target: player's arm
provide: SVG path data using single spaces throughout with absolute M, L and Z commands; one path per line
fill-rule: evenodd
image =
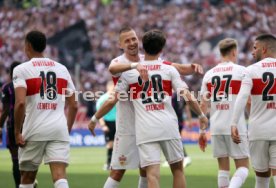
M 16 143 L 21 147 L 23 147 L 25 144 L 24 138 L 22 137 L 21 130 L 23 125 L 25 114 L 25 109 L 26 91 L 27 91 L 26 88 L 22 87 L 18 87 L 16 88 L 15 89 L 15 99 L 14 116 L 14 127 Z
M 24 75 L 24 69 L 20 68 L 20 66 L 18 66 L 14 69 L 13 74 L 13 83 L 15 91 L 15 97 L 14 116 L 14 129 L 16 144 L 21 147 L 24 147 L 25 143 L 25 141 L 21 133 L 22 128 L 25 116 L 25 105 L 27 89 L 27 86 Z
M 118 96 L 117 98 L 118 93 L 116 92 L 112 92 L 109 97 L 103 104 L 92 117 L 88 125 L 88 127 L 94 137 L 96 135 L 94 131 L 95 127 L 96 127 L 96 123 L 113 108 L 116 104 L 118 100 Z
M 178 72 L 182 75 L 188 75 L 196 73 L 203 74 L 203 72 L 204 74 L 203 69 L 201 65 L 192 63 L 193 64 L 185 64 L 171 63 L 172 66 L 176 68 Z
M 77 101 L 75 99 L 75 94 L 74 92 L 71 96 L 67 97 L 66 98 L 66 106 L 68 107 L 67 124 L 69 133 L 70 133 L 73 125 L 75 121 L 76 113 L 77 115 L 78 106 Z
M 234 106 L 234 112 L 231 125 L 231 136 L 234 143 L 238 144 L 241 142 L 237 126 L 240 118 L 240 116 L 243 112 L 244 113 L 245 108 L 248 100 L 248 98 L 250 94 L 251 88 L 252 90 L 252 85 L 246 84 L 242 84 Z
M 188 128 L 192 128 L 192 123 L 191 125 L 192 121 L 192 115 L 191 110 L 188 104 L 186 104 L 184 108 L 184 113 L 186 114 L 186 118 L 187 126 Z
M 147 69 L 143 67 L 143 66 L 138 63 L 119 62 L 117 62 L 113 61 L 109 66 L 109 72 L 113 75 L 119 74 L 132 69 L 136 69 L 139 73 L 142 79 L 146 81 L 147 79 L 148 81 L 148 73 Z
M 241 142 L 237 126 L 241 115 L 244 111 L 248 101 L 251 91 L 253 85 L 252 80 L 249 73 L 246 71 L 244 74 L 244 75 L 239 93 L 236 100 L 234 107 L 234 112 L 232 117 L 231 126 L 231 136 L 234 143 L 238 144 Z

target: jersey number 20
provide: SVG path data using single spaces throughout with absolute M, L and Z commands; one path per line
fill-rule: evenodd
M 139 75 L 138 79 L 138 83 L 141 87 L 142 85 L 142 91 L 141 96 L 143 105 L 144 104 L 150 103 L 152 102 L 152 98 L 147 95 L 147 91 L 148 92 L 150 88 L 150 83 L 152 83 L 153 93 L 153 98 L 155 102 L 160 103 L 163 101 L 164 97 L 163 87 L 162 83 L 162 79 L 161 75 L 157 74 L 155 74 L 150 77 L 151 81 L 149 81 L 149 80 L 143 83 L 143 81 Z

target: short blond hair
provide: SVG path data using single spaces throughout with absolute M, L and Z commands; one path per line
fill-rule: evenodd
M 219 47 L 220 52 L 222 56 L 225 56 L 229 54 L 233 49 L 237 49 L 238 43 L 237 45 L 237 40 L 231 38 L 228 38 L 221 40 L 218 45 Z

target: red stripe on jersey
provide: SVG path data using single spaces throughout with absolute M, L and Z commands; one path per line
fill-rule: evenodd
M 26 80 L 27 88 L 27 96 L 35 95 L 36 94 L 40 92 L 41 80 L 41 78 L 34 78 Z M 67 88 L 68 81 L 62 78 L 57 78 L 57 83 L 56 85 L 58 94 L 62 94 L 62 90 L 66 88 Z M 46 81 L 44 81 L 44 88 L 46 88 Z
M 233 94 L 237 95 L 239 92 L 241 85 L 241 81 L 239 80 L 231 80 L 229 88 L 233 89 L 232 90 L 232 94 Z M 221 83 L 221 85 L 218 91 L 219 92 L 224 92 L 225 90 L 226 80 L 222 80 Z M 209 81 L 209 83 L 207 83 L 207 88 L 210 93 L 216 88 L 216 85 L 212 85 Z M 231 92 L 231 90 L 228 91 Z
M 114 85 L 116 85 L 120 77 L 112 77 L 112 78 Z
M 252 95 L 261 95 L 263 94 L 263 90 L 267 87 L 268 84 L 268 80 L 267 82 L 263 82 L 262 79 L 252 79 L 253 83 L 253 86 L 251 92 Z M 270 89 L 268 93 L 269 94 L 276 94 L 276 84 L 274 84 L 276 80 L 275 78 L 274 81 L 273 85 Z
M 132 93 L 133 99 L 135 99 L 139 98 L 138 94 L 142 92 L 142 87 L 143 89 L 144 83 L 141 87 L 138 83 L 134 83 L 129 85 L 130 90 Z M 170 80 L 162 80 L 163 89 L 163 93 L 164 92 L 170 96 L 172 96 L 172 85 Z M 147 93 L 148 96 L 151 96 L 151 93 L 152 83 L 150 83 Z
M 170 65 L 172 65 L 172 62 L 167 61 L 163 61 L 163 64 Z

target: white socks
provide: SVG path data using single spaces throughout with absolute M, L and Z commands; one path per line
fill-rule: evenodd
M 147 178 L 145 177 L 140 176 L 139 179 L 139 181 L 138 188 L 147 188 Z
M 20 183 L 19 188 L 33 188 L 33 184 L 21 184 Z
M 276 176 L 273 176 L 274 184 L 275 188 L 276 186 Z
M 68 183 L 66 179 L 61 179 L 57 180 L 54 184 L 55 188 L 69 188 L 69 187 Z
M 230 183 L 229 188 L 240 188 L 242 186 L 246 179 L 248 175 L 248 169 L 245 167 L 241 167 L 239 168 L 238 168 L 231 179 Z
M 109 176 L 105 183 L 103 188 L 118 188 L 119 186 L 119 182 L 115 180 L 114 180 L 110 177 Z
M 228 188 L 229 184 L 229 175 L 230 177 L 229 173 L 230 175 L 229 171 L 221 170 L 219 170 L 218 173 L 218 187 L 221 188 Z
M 270 177 L 260 177 L 256 176 L 255 178 L 256 180 L 255 184 L 255 188 L 269 188 Z

